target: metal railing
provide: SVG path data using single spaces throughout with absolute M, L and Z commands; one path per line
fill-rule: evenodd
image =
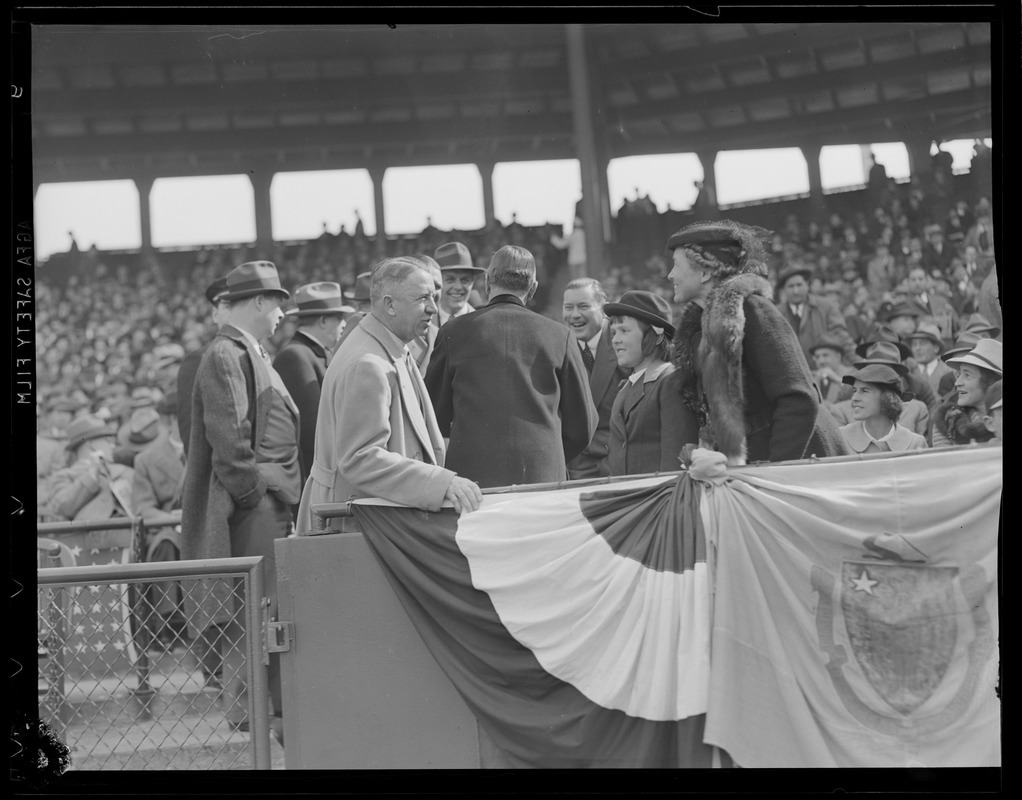
M 39 568 L 38 573 L 39 612 L 40 714 L 71 750 L 71 769 L 271 769 L 267 668 L 269 656 L 263 634 L 265 609 L 261 556 L 202 560 Z M 45 526 L 47 535 L 115 527 L 115 522 L 137 527 L 137 520 L 105 520 L 98 524 L 52 523 Z M 195 634 L 195 617 L 184 610 L 211 606 L 219 622 Z M 61 548 L 40 544 L 52 564 Z M 171 616 L 160 611 L 168 607 L 177 610 Z

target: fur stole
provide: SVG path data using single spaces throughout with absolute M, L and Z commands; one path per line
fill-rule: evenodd
M 956 401 L 956 397 L 953 395 L 946 398 L 938 409 L 934 423 L 936 429 L 955 444 L 967 444 L 972 441 L 985 442 L 993 438 L 993 434 L 985 426 L 982 415 L 976 408 L 959 406 Z
M 768 280 L 750 273 L 742 273 L 723 282 L 712 290 L 703 309 L 691 304 L 682 311 L 676 336 L 675 362 L 684 375 L 699 374 L 700 394 L 705 397 L 704 408 L 708 407 L 713 446 L 729 458 L 746 458 L 746 429 L 742 358 L 745 327 L 745 302 L 750 296 L 759 295 L 772 302 L 773 290 Z M 694 325 L 699 321 L 701 337 L 697 351 L 693 353 Z M 682 393 L 688 406 L 691 399 L 685 395 L 689 380 L 683 380 Z M 701 428 L 705 420 L 700 417 Z

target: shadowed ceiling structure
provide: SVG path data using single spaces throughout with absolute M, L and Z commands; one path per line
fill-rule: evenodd
M 597 162 L 631 155 L 989 136 L 991 131 L 991 32 L 988 23 L 868 23 L 496 25 L 235 27 L 38 25 L 32 29 L 34 182 L 235 173 L 260 162 L 276 171 L 494 162 L 579 157 L 579 114 L 590 117 Z

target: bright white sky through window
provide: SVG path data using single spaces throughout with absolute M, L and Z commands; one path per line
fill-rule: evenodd
M 527 226 L 537 226 L 549 223 L 558 224 L 568 231 L 572 228 L 575 207 L 581 196 L 581 178 L 579 162 L 574 159 L 561 160 L 522 162 L 505 162 L 495 165 L 493 172 L 494 214 L 497 220 L 506 226 L 512 222 L 513 215 L 517 214 L 518 223 Z
M 256 237 L 254 211 L 254 194 L 251 182 L 246 175 L 224 175 L 199 178 L 161 178 L 154 182 L 150 196 L 153 247 L 160 248 L 193 246 L 199 243 L 210 244 L 229 244 L 253 242 Z
M 669 207 L 674 210 L 686 210 L 691 208 L 698 193 L 695 182 L 703 180 L 703 168 L 696 154 L 682 154 L 624 157 L 611 160 L 608 167 L 608 189 L 610 197 L 610 206 L 614 214 L 620 210 L 626 200 L 633 201 L 640 195 L 648 195 L 660 213 L 666 212 Z
M 79 249 L 88 250 L 94 243 L 99 250 L 141 248 L 139 195 L 136 186 L 132 180 L 106 181 L 42 184 L 36 194 L 34 205 L 37 258 L 43 261 L 56 252 L 65 252 L 70 248 L 71 240 L 69 233 L 73 234 Z
M 328 170 L 312 172 L 282 172 L 275 175 L 272 181 L 270 191 L 273 238 L 277 241 L 301 241 L 314 239 L 323 233 L 324 222 L 330 234 L 338 234 L 342 224 L 349 234 L 353 234 L 357 223 L 356 209 L 361 216 L 366 235 L 374 235 L 376 230 L 373 184 L 369 173 L 364 170 Z
M 101 250 L 132 250 L 141 247 L 139 198 L 135 184 L 129 180 L 41 184 L 35 200 L 35 235 L 39 262 L 70 248 L 69 230 L 82 251 L 94 244 Z M 252 243 L 255 239 L 254 197 L 247 175 L 157 179 L 150 195 L 154 247 L 193 247 L 208 244 Z M 353 232 L 355 208 L 361 213 L 366 233 L 373 236 L 376 228 L 371 179 L 363 169 L 313 173 L 279 173 L 270 187 L 274 237 L 279 240 L 316 239 L 325 220 L 331 233 L 337 233 L 342 223 Z M 386 223 L 390 233 L 417 233 L 425 227 L 427 216 L 440 229 L 477 229 L 483 226 L 482 181 L 475 165 L 387 169 L 384 180 Z M 578 160 L 497 163 L 493 172 L 495 217 L 506 226 L 516 211 L 521 225 L 559 224 L 570 231 L 576 202 L 582 194 Z M 717 202 L 728 204 L 808 192 L 808 172 L 800 149 L 722 152 L 716 157 Z M 694 153 L 614 159 L 608 167 L 608 184 L 614 213 L 637 192 L 649 195 L 660 211 L 689 209 L 696 194 L 693 184 L 703 173 Z M 821 178 L 825 189 L 864 184 L 869 163 L 858 146 L 825 148 L 821 154 Z M 869 144 L 890 177 L 903 181 L 909 176 L 908 156 L 903 142 Z M 953 155 L 955 172 L 968 170 L 974 142 L 970 139 L 946 142 L 941 146 Z
M 801 150 L 797 148 L 780 148 L 767 150 L 745 150 L 721 151 L 717 156 L 715 165 L 717 204 L 728 205 L 756 200 L 802 194 L 809 191 L 808 168 Z
M 483 228 L 484 218 L 481 174 L 473 164 L 391 168 L 386 170 L 383 181 L 385 228 L 388 234 L 420 233 L 426 226 L 429 218 L 435 228 L 446 230 L 469 230 Z

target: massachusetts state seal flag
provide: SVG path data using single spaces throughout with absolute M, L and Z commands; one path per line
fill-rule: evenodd
M 684 474 L 601 485 L 487 495 L 480 510 L 460 517 L 450 510 L 432 513 L 365 500 L 353 504 L 354 512 L 396 593 L 432 654 L 475 715 L 484 734 L 483 765 L 552 767 L 869 766 L 991 766 L 1000 764 L 996 568 L 1002 449 L 990 446 L 881 458 L 738 469 L 711 485 Z

